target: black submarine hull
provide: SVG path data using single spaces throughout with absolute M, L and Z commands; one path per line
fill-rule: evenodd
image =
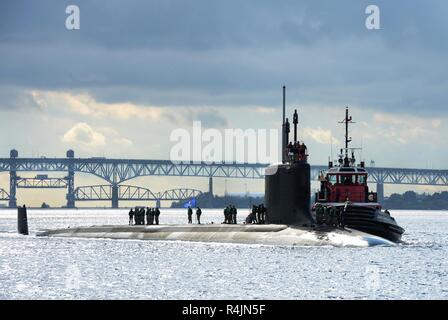
M 267 223 L 276 224 L 284 224 L 302 226 L 314 224 L 314 220 L 311 214 L 310 203 L 310 165 L 304 161 L 300 162 L 274 164 L 268 167 L 265 172 L 265 199 L 267 211 Z

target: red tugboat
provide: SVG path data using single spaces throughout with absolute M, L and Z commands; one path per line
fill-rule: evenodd
M 394 242 L 399 242 L 405 230 L 397 224 L 394 218 L 390 216 L 388 210 L 383 211 L 380 204 L 377 201 L 377 194 L 374 192 L 370 192 L 367 183 L 368 172 L 367 172 L 363 161 L 357 166 L 354 154 L 355 148 L 349 148 L 349 143 L 351 140 L 348 135 L 348 131 L 349 123 L 353 123 L 347 107 L 345 119 L 341 122 L 345 124 L 345 148 L 341 150 L 336 167 L 330 160 L 328 172 L 321 172 L 319 177 L 320 183 L 320 191 L 316 193 L 315 203 L 312 209 L 315 215 L 318 226 L 342 227 L 346 227 L 362 231 L 371 234 L 379 236 Z

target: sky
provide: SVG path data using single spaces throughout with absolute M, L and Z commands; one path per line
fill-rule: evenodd
M 56 1 L 6 0 L 0 2 L 0 131 L 0 157 L 9 157 L 9 149 L 16 148 L 22 157 L 53 156 L 64 157 L 66 150 L 73 149 L 78 157 L 98 156 L 116 158 L 169 159 L 173 143 L 169 138 L 174 129 L 191 130 L 193 121 L 201 121 L 204 128 L 224 129 L 233 128 L 278 129 L 281 124 L 282 87 L 286 85 L 288 115 L 296 108 L 299 112 L 299 137 L 309 148 L 311 164 L 325 164 L 330 154 L 334 157 L 344 138 L 340 122 L 348 105 L 355 122 L 351 128 L 352 145 L 363 148 L 361 159 L 383 167 L 447 168 L 445 161 L 448 155 L 446 146 L 448 109 L 446 105 L 448 90 L 448 29 L 446 25 L 447 1 L 362 1 L 354 0 L 332 1 L 197 0 L 99 1 Z M 149 177 L 130 181 L 156 191 L 187 186 L 207 190 L 207 179 L 165 179 Z M 38 205 L 44 199 L 52 205 L 64 204 L 64 193 L 35 191 L 19 193 L 19 199 Z M 263 192 L 263 181 L 227 181 L 228 192 L 244 192 L 246 187 L 253 193 Z M 380 9 L 380 29 L 366 29 L 366 7 L 372 3 Z M 80 12 L 80 30 L 66 29 L 68 5 L 78 5 Z M 76 186 L 102 183 L 93 177 L 77 175 Z M 225 185 L 224 179 L 216 179 L 215 192 L 223 194 Z M 0 186 L 8 189 L 8 175 L 0 174 Z M 411 188 L 386 186 L 386 194 Z M 440 190 L 432 188 L 415 188 L 418 192 Z

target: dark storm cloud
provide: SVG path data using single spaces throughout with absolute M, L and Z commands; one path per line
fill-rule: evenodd
M 57 90 L 85 90 L 102 102 L 122 102 L 127 101 L 149 104 L 173 106 L 192 105 L 271 105 L 279 103 L 279 88 L 286 83 L 292 102 L 326 104 L 355 104 L 395 111 L 410 110 L 417 112 L 440 113 L 446 111 L 447 67 L 446 61 L 448 30 L 445 26 L 445 16 L 448 12 L 447 1 L 374 1 L 381 9 L 381 31 L 368 31 L 364 26 L 366 1 L 166 1 L 3 1 L 0 5 L 0 86 Z M 70 4 L 78 4 L 81 11 L 81 31 L 67 31 L 65 27 L 65 7 Z

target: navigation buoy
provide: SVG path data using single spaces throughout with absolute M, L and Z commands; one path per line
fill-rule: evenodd
M 18 218 L 17 223 L 18 229 L 18 233 L 23 235 L 27 235 L 29 234 L 28 229 L 27 214 L 27 210 L 25 205 L 22 206 L 24 207 L 18 207 Z

